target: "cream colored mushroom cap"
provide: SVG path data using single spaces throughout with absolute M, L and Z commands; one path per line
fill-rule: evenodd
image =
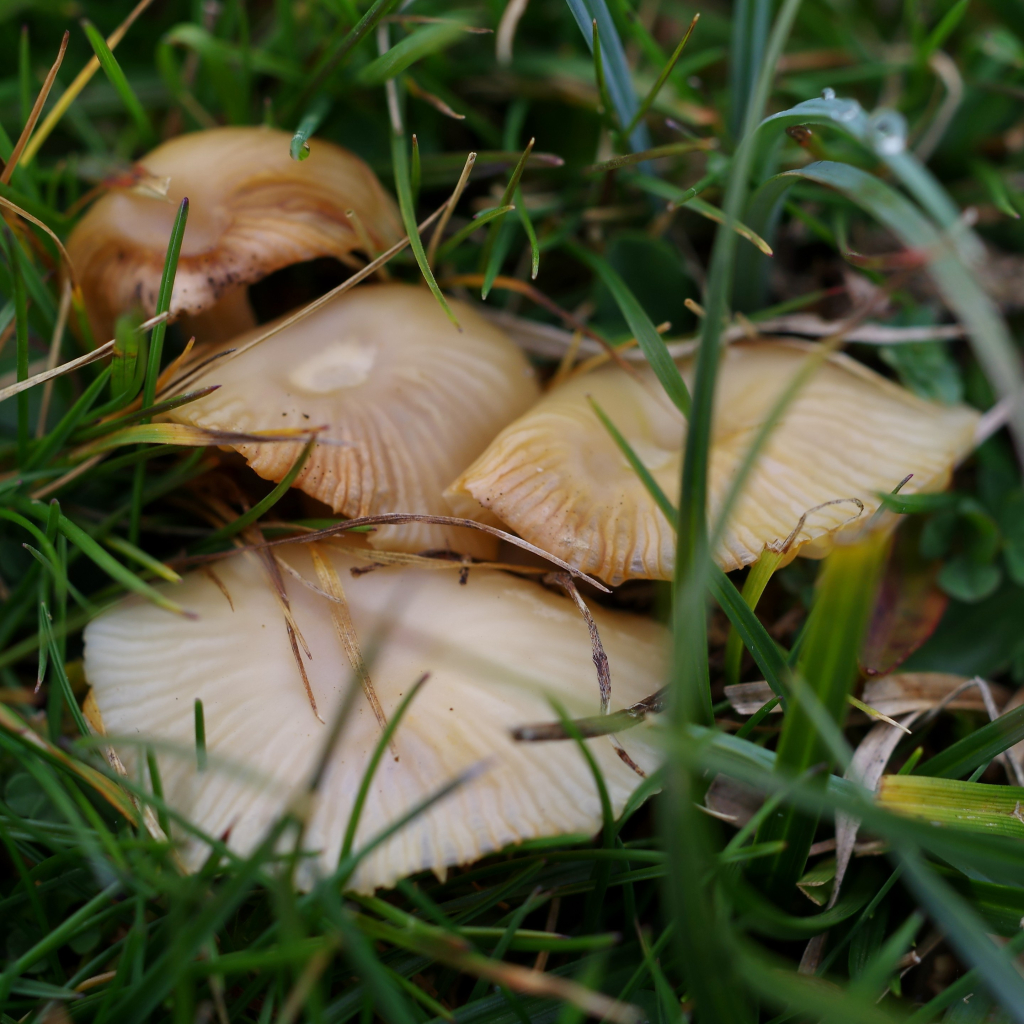
M 395 205 L 364 160 L 329 142 L 315 140 L 305 161 L 290 159 L 288 134 L 264 127 L 222 127 L 175 137 L 138 161 L 154 179 L 171 178 L 166 200 L 128 188 L 113 188 L 93 205 L 72 232 L 67 245 L 95 329 L 105 341 L 117 315 L 139 304 L 147 314 L 153 314 L 169 238 L 180 201 L 188 196 L 190 207 L 172 297 L 171 312 L 194 314 L 213 305 L 224 292 L 258 280 L 282 267 L 324 256 L 341 257 L 363 246 L 345 212 L 355 209 L 376 248 L 386 249 L 403 235 Z
M 350 885 L 365 893 L 417 871 L 463 864 L 525 838 L 597 831 L 602 812 L 594 778 L 574 742 L 515 743 L 510 728 L 555 718 L 547 694 L 555 697 L 573 716 L 599 713 L 599 697 L 587 627 L 571 602 L 530 582 L 498 572 L 473 569 L 462 587 L 455 572 L 385 569 L 352 579 L 352 557 L 336 550 L 325 553 L 341 576 L 356 631 L 368 648 L 371 637 L 380 639 L 370 670 L 377 697 L 388 718 L 422 672 L 431 674 L 394 734 L 397 759 L 387 752 L 380 763 L 355 835 L 357 848 L 460 773 L 484 761 L 486 769 L 368 855 Z M 242 553 L 215 565 L 232 605 L 213 579 L 196 571 L 172 591 L 175 599 L 200 616 L 191 622 L 131 598 L 91 622 L 85 632 L 85 670 L 104 724 L 129 772 L 136 771 L 138 747 L 115 737 L 155 744 L 166 801 L 212 837 L 229 833 L 228 846 L 245 856 L 310 778 L 330 731 L 311 711 L 277 602 L 255 558 Z M 310 817 L 305 843 L 323 874 L 335 868 L 356 792 L 381 730 L 367 700 L 360 694 L 331 756 Z M 667 641 L 663 628 L 646 618 L 593 610 L 611 666 L 613 710 L 638 701 L 662 685 Z M 305 668 L 321 714 L 330 723 L 344 698 L 350 672 L 331 620 L 329 601 L 285 575 L 293 613 L 312 654 Z M 616 814 L 642 779 L 618 757 L 609 736 L 586 741 L 605 777 Z M 649 724 L 622 733 L 620 743 L 639 766 L 649 772 L 659 760 Z M 194 700 L 203 700 L 209 766 L 197 774 L 194 750 Z M 274 550 L 313 584 L 318 579 L 305 546 L 287 545 Z M 204 843 L 176 830 L 185 863 L 194 870 L 208 854 Z M 310 886 L 314 871 L 307 866 L 299 884 Z
M 675 556 L 675 533 L 590 407 L 588 394 L 605 410 L 672 501 L 678 495 L 686 423 L 645 367 L 642 383 L 616 366 L 579 377 L 547 394 L 532 410 L 504 430 L 481 456 L 445 492 L 463 516 L 484 507 L 529 541 L 614 585 L 630 578 L 671 579 Z M 817 557 L 826 554 L 837 530 L 860 530 L 880 504 L 876 493 L 891 491 L 907 474 L 914 473 L 902 494 L 939 490 L 948 484 L 953 465 L 971 449 L 977 413 L 965 406 L 943 406 L 922 400 L 846 356 L 834 355 L 821 366 L 790 406 L 764 448 L 713 557 L 723 569 L 732 570 L 758 560 L 765 545 L 784 542 L 806 513 L 810 513 L 789 551 Z M 718 376 L 709 473 L 709 511 L 712 521 L 760 427 L 814 345 L 790 341 L 731 345 L 723 354 Z M 864 503 L 861 515 L 852 501 L 820 507 L 823 503 L 851 497 Z M 691 377 L 690 363 L 680 364 L 685 378 Z
M 483 451 L 496 434 L 537 400 L 535 376 L 523 354 L 505 335 L 458 301 L 451 303 L 464 330 L 454 327 L 426 288 L 391 284 L 362 286 L 340 296 L 292 326 L 234 357 L 213 363 L 189 388 L 220 384 L 217 391 L 172 413 L 175 420 L 201 427 L 247 433 L 326 427 L 295 485 L 347 517 L 393 512 L 452 515 L 442 493 L 445 485 Z M 484 557 L 493 555 L 494 541 L 478 531 L 426 525 L 386 526 L 369 537 L 374 546 L 413 551 L 447 548 Z M 241 443 L 235 446 L 260 476 L 278 482 L 288 473 L 302 449 L 302 443 Z M 239 351 L 273 324 L 235 338 L 228 347 Z

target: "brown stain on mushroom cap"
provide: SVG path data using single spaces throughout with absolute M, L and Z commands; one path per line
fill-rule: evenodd
M 197 313 L 212 306 L 226 291 L 254 282 L 283 267 L 324 256 L 342 257 L 361 246 L 345 211 L 357 211 L 372 242 L 383 251 L 403 235 L 395 204 L 365 162 L 338 146 L 316 139 L 308 159 L 298 162 L 289 156 L 290 135 L 267 127 L 223 127 L 177 137 L 163 144 L 138 162 L 154 178 L 171 178 L 166 200 L 126 188 L 113 188 L 92 206 L 71 234 L 66 246 L 80 281 L 94 331 L 101 341 L 111 336 L 115 317 L 135 305 L 153 314 L 170 233 L 181 198 L 189 198 L 190 208 L 170 308 L 175 315 Z
M 397 511 L 450 516 L 452 510 L 441 494 L 446 484 L 480 454 L 497 433 L 536 401 L 538 391 L 532 369 L 518 347 L 464 303 L 451 302 L 464 330 L 454 328 L 427 288 L 392 284 L 363 286 L 339 296 L 299 322 L 233 358 L 216 363 L 188 385 L 190 390 L 219 383 L 219 390 L 170 414 L 174 420 L 206 428 L 248 433 L 326 427 L 295 484 L 346 517 Z M 475 530 L 416 524 L 381 528 L 370 537 L 373 545 L 413 552 L 443 547 L 486 558 L 494 557 L 496 541 Z M 260 476 L 277 482 L 287 474 L 302 448 L 302 442 L 243 443 L 235 446 Z M 234 338 L 227 347 L 240 349 L 274 324 Z M 213 350 L 207 348 L 195 357 L 207 358 Z
M 677 501 L 686 425 L 646 367 L 642 384 L 616 366 L 576 378 L 546 395 L 535 407 L 499 435 L 484 454 L 448 488 L 446 495 L 461 516 L 486 509 L 528 540 L 614 585 L 630 578 L 672 579 L 675 555 L 675 533 L 588 404 L 589 394 L 608 414 L 671 500 Z M 765 545 L 785 541 L 804 513 L 834 499 L 859 498 L 865 509 L 859 516 L 853 503 L 830 504 L 811 513 L 789 551 L 815 557 L 826 555 L 838 531 L 858 532 L 880 505 L 875 492 L 892 490 L 909 473 L 915 474 L 902 493 L 940 490 L 947 485 L 954 464 L 971 449 L 978 413 L 963 406 L 947 407 L 924 401 L 844 355 L 831 356 L 795 399 L 765 446 L 714 557 L 728 571 L 757 561 Z M 792 341 L 734 344 L 723 353 L 718 377 L 709 476 L 711 523 L 761 424 L 814 345 Z M 690 361 L 680 363 L 685 378 L 693 378 Z

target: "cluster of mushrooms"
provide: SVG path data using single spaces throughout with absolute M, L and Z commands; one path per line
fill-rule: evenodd
M 365 893 L 423 869 L 444 870 L 529 838 L 597 830 L 602 808 L 591 770 L 574 743 L 517 744 L 513 728 L 555 718 L 554 705 L 575 718 L 633 705 L 663 686 L 668 641 L 663 627 L 648 618 L 595 607 L 592 614 L 610 666 L 611 700 L 602 702 L 587 624 L 569 598 L 520 573 L 485 566 L 459 573 L 471 559 L 493 563 L 501 552 L 492 533 L 419 521 L 354 535 L 244 549 L 187 575 L 172 595 L 195 616 L 186 619 L 132 597 L 90 623 L 84 639 L 90 722 L 108 735 L 126 769 L 146 775 L 145 745 L 155 749 L 165 801 L 200 830 L 246 855 L 303 789 L 326 756 L 306 830 L 302 886 L 336 866 L 366 767 L 396 709 L 425 675 L 375 774 L 354 835 L 357 849 L 460 774 L 475 768 L 465 782 L 372 850 L 348 884 Z M 604 366 L 541 392 L 534 369 L 514 342 L 466 302 L 451 302 L 462 330 L 454 326 L 424 286 L 360 283 L 295 322 L 257 323 L 248 288 L 277 270 L 327 257 L 356 268 L 404 237 L 394 202 L 360 158 L 323 141 L 301 163 L 290 159 L 288 136 L 266 128 L 221 128 L 173 139 L 140 161 L 152 188 L 113 188 L 81 219 L 68 244 L 97 337 L 110 337 L 114 318 L 136 306 L 152 314 L 176 202 L 188 195 L 191 207 L 170 308 L 197 341 L 188 388 L 219 387 L 166 415 L 179 422 L 245 436 L 233 446 L 260 477 L 279 482 L 290 472 L 305 443 L 273 435 L 316 430 L 316 444 L 293 484 L 346 518 L 392 513 L 463 517 L 502 528 L 613 587 L 630 578 L 670 579 L 676 542 L 671 527 L 587 400 L 600 404 L 667 493 L 677 491 L 686 425 L 647 367 Z M 714 556 L 726 571 L 751 564 L 769 547 L 821 558 L 836 540 L 878 523 L 879 496 L 912 473 L 906 492 L 941 489 L 972 444 L 977 417 L 971 409 L 927 403 L 844 356 L 829 356 L 790 406 L 759 459 Z M 719 506 L 755 434 L 813 347 L 797 341 L 750 341 L 729 346 L 721 360 L 711 458 L 711 514 Z M 616 813 L 658 759 L 657 734 L 650 721 L 619 736 L 588 739 Z M 194 869 L 209 852 L 195 831 L 173 829 L 184 864 Z M 207 764 L 200 770 L 194 753 L 194 701 L 204 706 Z M 353 686 L 359 687 L 330 749 L 329 731 Z M 851 522 L 850 506 L 835 499 L 857 499 L 864 511 Z

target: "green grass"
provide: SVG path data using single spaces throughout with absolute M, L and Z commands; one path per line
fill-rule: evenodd
M 181 875 L 171 846 L 142 827 L 140 805 L 163 827 L 189 827 L 161 797 L 115 775 L 82 735 L 81 627 L 129 590 L 152 598 L 166 558 L 223 549 L 258 517 L 293 523 L 305 514 L 287 483 L 275 489 L 235 472 L 250 509 L 217 531 L 178 498 L 228 472 L 210 454 L 112 433 L 149 418 L 158 372 L 184 343 L 177 326 L 122 319 L 112 355 L 55 380 L 41 426 L 42 385 L 0 402 L 0 1022 L 279 1021 L 496 1024 L 574 1024 L 585 1017 L 713 1024 L 1024 1019 L 1021 920 L 1024 904 L 1024 847 L 1011 819 L 993 833 L 957 821 L 1007 813 L 1015 797 L 997 756 L 1024 735 L 1024 715 L 942 714 L 899 745 L 891 765 L 943 781 L 945 826 L 894 812 L 839 775 L 867 728 L 845 718 L 861 634 L 872 627 L 874 551 L 846 552 L 824 568 L 801 560 L 748 588 L 714 567 L 705 504 L 716 361 L 726 320 L 806 307 L 830 318 L 847 311 L 831 292 L 846 270 L 890 291 L 892 325 L 930 325 L 951 309 L 970 334 L 965 342 L 850 348 L 851 353 L 927 397 L 961 398 L 985 410 L 1020 387 L 1021 305 L 989 296 L 978 238 L 1024 266 L 1024 17 L 1013 3 L 742 0 L 702 9 L 678 0 L 531 0 L 516 31 L 511 66 L 497 66 L 493 34 L 505 12 L 502 0 L 417 0 L 401 12 L 450 19 L 445 23 L 395 20 L 396 0 L 227 0 L 217 5 L 164 0 L 143 13 L 113 51 L 104 41 L 131 10 L 122 0 L 0 2 L 0 158 L 8 159 L 67 29 L 71 39 L 27 159 L 0 180 L 0 195 L 65 240 L 90 190 L 168 135 L 216 124 L 274 124 L 292 134 L 295 159 L 326 137 L 359 152 L 398 196 L 407 229 L 445 203 L 471 150 L 481 155 L 432 267 L 439 281 L 472 276 L 491 304 L 552 324 L 552 301 L 613 343 L 634 335 L 669 396 L 690 421 L 681 493 L 654 497 L 679 534 L 678 574 L 670 586 L 628 585 L 610 599 L 669 621 L 676 649 L 661 719 L 667 762 L 614 821 L 608 802 L 600 835 L 534 841 L 437 878 L 425 873 L 371 899 L 345 893 L 360 856 L 351 826 L 339 869 L 306 895 L 292 889 L 302 821 L 286 814 L 256 852 L 243 859 L 209 836 L 213 853 L 198 873 Z M 957 474 L 953 499 L 890 499 L 923 557 L 951 599 L 943 619 L 904 665 L 1018 685 L 1024 678 L 1024 490 L 1014 446 L 1024 438 L 1024 404 Z M 60 251 L 51 234 L 6 207 L 0 234 L 0 367 L 5 387 L 39 371 L 61 319 Z M 793 883 L 808 871 L 831 880 L 827 849 L 837 811 L 862 822 L 861 838 L 882 843 L 882 856 L 854 857 L 834 906 L 816 907 Z M 696 809 L 719 771 L 768 798 L 740 831 Z M 654 325 L 670 319 L 670 340 L 694 325 L 684 298 L 701 303 L 699 371 L 688 392 Z M 787 711 L 743 720 L 722 696 L 734 678 L 767 679 Z M 99 345 L 73 301 L 57 352 L 62 363 Z M 419 240 L 388 263 L 394 277 L 436 284 Z M 532 280 L 550 302 L 545 308 L 502 286 L 496 277 Z M 113 437 L 102 458 L 71 477 L 84 442 Z M 100 66 L 70 106 L 59 98 L 95 53 Z M 167 308 L 181 237 L 170 238 L 160 308 Z M 609 419 L 606 424 L 642 477 L 647 471 Z M 197 757 L 205 758 L 203 707 L 196 705 Z M 562 721 L 567 743 L 594 724 Z M 899 578 L 903 546 L 895 546 L 888 569 Z M 924 961 L 904 972 L 915 945 Z

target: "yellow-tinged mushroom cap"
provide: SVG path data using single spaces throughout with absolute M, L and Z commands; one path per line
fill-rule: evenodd
M 364 286 L 339 296 L 304 319 L 243 352 L 243 347 L 266 329 L 237 337 L 228 346 L 241 354 L 215 363 L 188 388 L 219 384 L 219 390 L 172 413 L 176 420 L 202 427 L 247 433 L 326 427 L 296 482 L 298 487 L 348 517 L 394 512 L 452 515 L 442 493 L 447 483 L 481 453 L 498 432 L 535 402 L 538 392 L 533 372 L 518 347 L 464 304 L 452 303 L 464 330 L 458 331 L 426 288 L 394 284 Z M 372 544 L 409 551 L 446 548 L 484 556 L 493 553 L 492 540 L 477 531 L 425 525 L 382 528 L 370 538 Z M 262 477 L 278 482 L 288 473 L 302 449 L 302 443 L 240 443 L 236 447 Z
M 115 316 L 138 304 L 152 316 L 173 222 L 181 199 L 188 197 L 190 208 L 173 291 L 171 313 L 195 314 L 209 309 L 221 298 L 286 266 L 326 256 L 339 258 L 364 247 L 347 211 L 354 209 L 372 243 L 383 251 L 403 235 L 395 206 L 369 167 L 357 156 L 330 143 L 317 140 L 305 161 L 290 158 L 288 134 L 267 128 L 223 127 L 173 138 L 142 158 L 139 165 L 154 180 L 170 179 L 166 197 L 130 187 L 113 188 L 93 205 L 71 234 L 67 244 L 94 328 L 103 341 L 111 335 Z
M 356 849 L 463 771 L 484 761 L 486 769 L 380 846 L 362 862 L 350 886 L 366 893 L 421 869 L 442 870 L 527 838 L 597 830 L 601 821 L 600 799 L 590 770 L 575 743 L 516 744 L 509 729 L 555 718 L 546 695 L 554 696 L 572 716 L 598 714 L 599 696 L 587 627 L 572 602 L 521 579 L 494 571 L 472 570 L 464 587 L 455 573 L 391 568 L 352 579 L 347 569 L 357 563 L 341 551 L 320 549 L 343 580 L 349 610 L 358 636 L 379 641 L 369 668 L 378 701 L 389 720 L 402 698 L 425 671 L 430 677 L 409 707 L 374 778 L 356 835 Z M 308 781 L 330 732 L 311 711 L 276 599 L 255 558 L 241 554 L 216 564 L 217 581 L 195 572 L 174 590 L 175 599 L 200 615 L 195 621 L 175 617 L 145 602 L 129 599 L 95 620 L 85 630 L 85 669 L 106 730 L 130 773 L 138 763 L 138 747 L 115 738 L 154 742 L 166 801 L 212 837 L 230 833 L 229 846 L 244 856 L 261 841 L 270 825 Z M 313 806 L 304 842 L 325 874 L 336 865 L 355 796 L 382 731 L 369 702 L 360 694 L 331 755 Z M 594 615 L 611 665 L 613 711 L 657 691 L 665 664 L 665 631 L 651 620 L 595 608 Z M 345 696 L 350 673 L 325 598 L 285 575 L 292 611 L 312 654 L 305 667 L 319 710 L 330 723 Z M 606 736 L 587 741 L 604 775 L 616 814 L 640 780 Z M 628 755 L 646 772 L 657 764 L 649 726 L 641 725 L 618 736 Z M 306 546 L 288 545 L 273 550 L 313 585 L 319 581 Z M 197 773 L 194 749 L 194 700 L 203 702 L 209 766 Z M 195 869 L 207 854 L 202 843 L 180 832 L 185 863 Z M 300 884 L 312 881 L 308 866 Z
M 619 368 L 608 368 L 573 379 L 546 395 L 533 409 L 503 431 L 480 458 L 445 492 L 462 515 L 484 506 L 529 541 L 614 585 L 628 578 L 672 578 L 675 554 L 675 533 L 588 403 L 588 395 L 602 407 L 673 502 L 678 494 L 686 423 L 645 368 L 642 383 Z M 843 355 L 832 355 L 797 395 L 762 451 L 714 556 L 727 571 L 757 561 L 766 545 L 784 542 L 808 514 L 789 551 L 820 557 L 827 553 L 833 533 L 855 520 L 850 529 L 859 529 L 879 506 L 878 492 L 890 491 L 912 472 L 903 494 L 943 489 L 956 462 L 971 449 L 977 414 L 964 406 L 942 406 L 922 400 Z M 719 370 L 710 458 L 709 493 L 712 520 L 757 432 L 814 346 L 797 342 L 736 344 L 725 350 Z M 864 504 L 861 515 L 853 502 L 823 503 L 855 498 Z M 680 365 L 686 378 L 692 376 L 689 363 Z

